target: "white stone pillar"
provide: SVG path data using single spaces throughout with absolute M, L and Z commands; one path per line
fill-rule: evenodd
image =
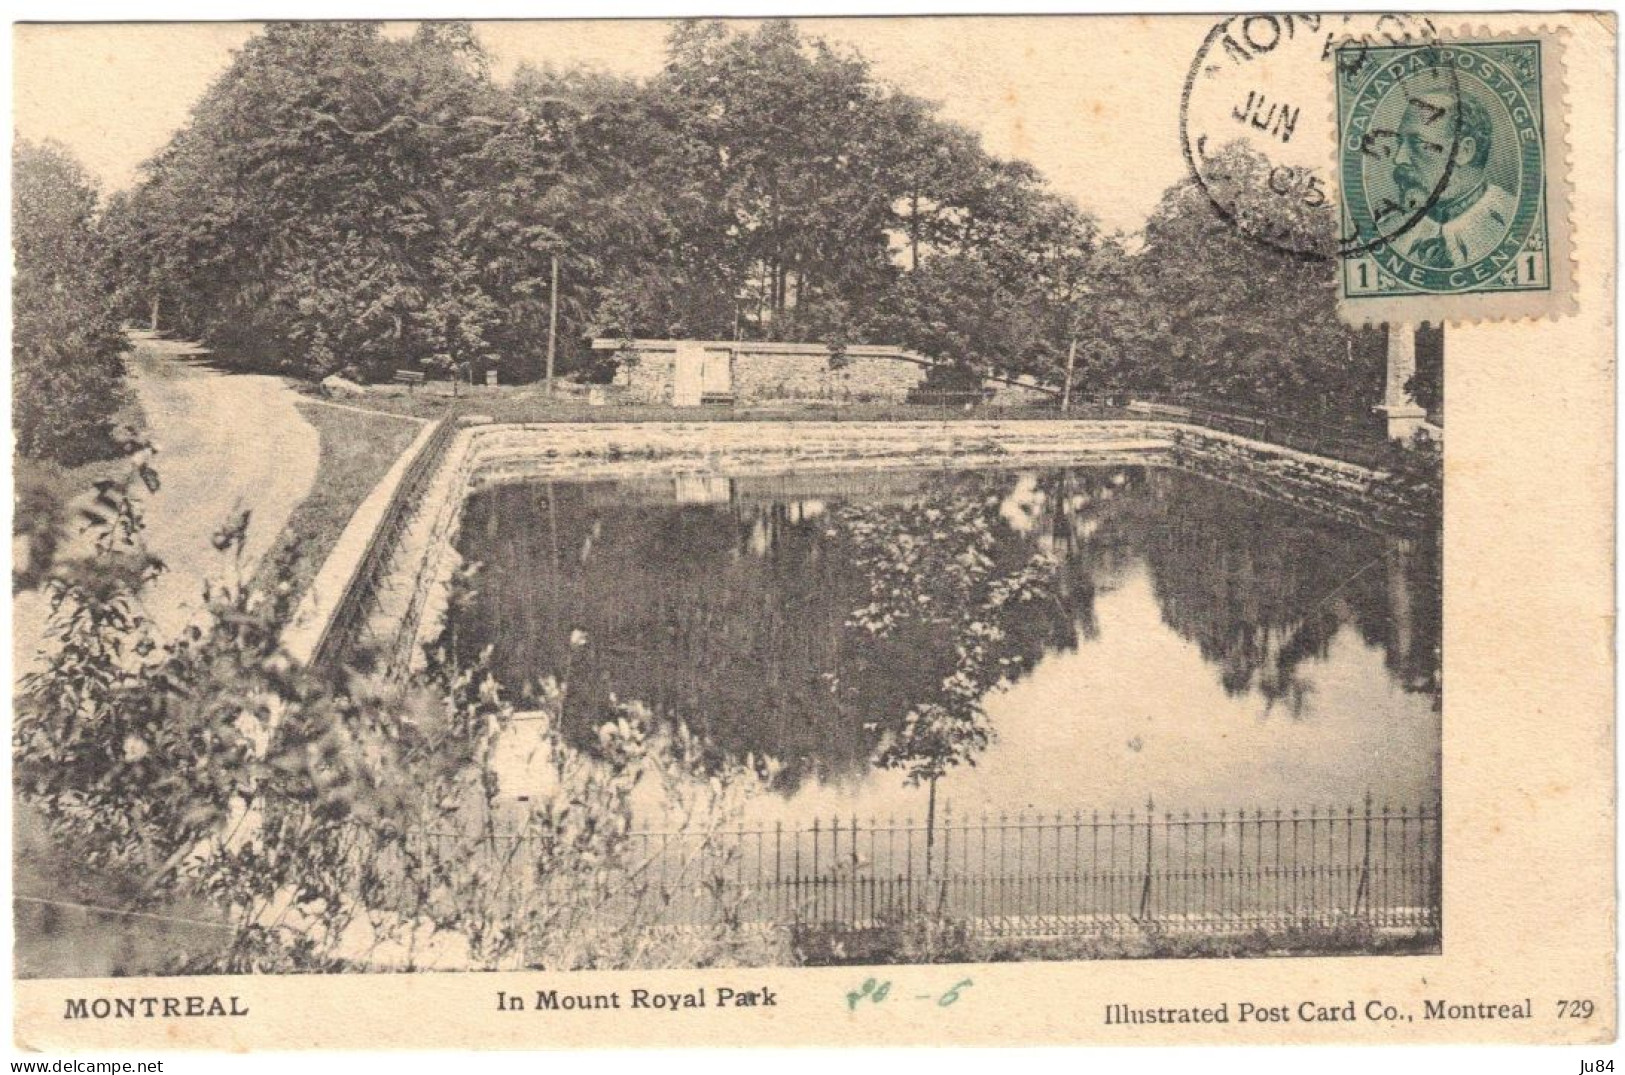
M 1411 326 L 1389 324 L 1387 331 L 1387 357 L 1384 401 L 1377 409 L 1386 416 L 1388 436 L 1393 439 L 1408 440 L 1425 424 L 1426 410 L 1417 404 L 1405 387 L 1416 373 L 1416 330 Z

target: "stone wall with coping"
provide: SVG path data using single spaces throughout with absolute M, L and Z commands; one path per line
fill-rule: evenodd
M 742 345 L 733 359 L 731 383 L 734 397 L 741 402 L 795 400 L 869 402 L 904 402 L 910 390 L 924 382 L 927 367 L 904 358 L 852 355 L 840 370 L 831 370 L 828 351 L 819 347 L 791 353 L 779 345 L 773 350 L 752 350 L 748 343 Z M 624 351 L 613 382 L 628 403 L 671 404 L 676 355 L 672 350 L 638 349 Z
M 1379 472 L 1230 434 L 1169 421 L 1056 421 L 766 422 L 701 422 L 475 425 L 462 429 L 448 451 L 394 564 L 410 621 L 368 623 L 373 640 L 396 639 L 384 665 L 399 673 L 422 665 L 422 647 L 441 633 L 451 580 L 461 562 L 456 550 L 463 504 L 471 491 L 489 485 L 531 480 L 616 479 L 662 476 L 832 472 L 909 466 L 958 469 L 1118 464 L 1177 465 L 1257 493 L 1273 496 L 1362 525 L 1406 521 L 1406 506 L 1396 501 Z
M 924 382 L 927 368 L 905 359 L 862 356 L 849 357 L 839 370 L 831 370 L 828 354 L 771 354 L 742 351 L 735 360 L 733 371 L 733 387 L 736 398 L 743 400 L 806 400 L 864 402 L 904 402 L 910 390 Z
M 413 461 L 427 449 L 434 430 L 433 423 L 424 422 L 420 433 L 379 481 L 355 511 L 304 594 L 282 635 L 282 644 L 290 656 L 300 663 L 308 663 L 315 654 L 327 624 L 335 614 L 342 594 L 355 585 L 372 536 Z

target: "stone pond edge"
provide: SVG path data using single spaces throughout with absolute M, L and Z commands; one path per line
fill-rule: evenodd
M 832 472 L 902 466 L 973 468 L 1065 465 L 1074 462 L 1175 465 L 1231 485 L 1368 528 L 1415 525 L 1415 515 L 1380 471 L 1208 428 L 1165 420 L 814 422 L 493 423 L 479 417 L 464 417 L 390 557 L 386 595 L 363 629 L 386 674 L 398 675 L 422 668 L 425 647 L 440 635 L 453 578 L 462 563 L 456 547 L 463 503 L 471 493 L 487 486 L 527 480 L 648 477 L 652 475 L 781 473 L 787 470 Z M 371 536 L 412 461 L 427 448 L 430 430 L 426 429 L 356 511 L 283 636 L 286 650 L 297 661 L 309 661 L 346 587 L 355 583 Z

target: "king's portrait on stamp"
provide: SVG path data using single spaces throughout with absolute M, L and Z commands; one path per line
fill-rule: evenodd
M 1338 81 L 1339 169 L 1343 215 L 1341 287 L 1345 302 L 1410 296 L 1428 298 L 1474 294 L 1551 291 L 1553 284 L 1548 197 L 1548 149 L 1542 81 L 1542 41 L 1438 42 L 1399 48 L 1352 47 L 1341 50 Z

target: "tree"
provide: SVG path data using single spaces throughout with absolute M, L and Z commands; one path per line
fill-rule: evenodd
M 403 364 L 442 369 L 500 363 L 510 379 L 536 376 L 551 309 L 558 307 L 566 370 L 597 361 L 579 345 L 589 335 L 723 337 L 905 343 L 963 367 L 1045 372 L 1068 351 L 1070 314 L 1096 234 L 1092 220 L 1049 191 L 1031 165 L 992 158 L 969 131 L 937 118 L 936 106 L 882 83 L 862 56 L 774 19 L 741 34 L 718 22 L 683 22 L 670 35 L 666 67 L 645 82 L 580 70 L 522 68 L 508 85 L 498 85 L 466 24 L 427 24 L 409 39 L 387 37 L 375 23 L 274 24 L 249 42 L 194 109 L 190 124 L 148 163 L 143 183 L 113 205 L 123 311 L 204 339 L 224 351 L 314 377 L 336 370 L 376 378 Z
M 113 418 L 122 403 L 125 342 L 112 305 L 105 248 L 98 230 L 96 189 L 80 165 L 61 146 L 23 141 L 14 145 L 12 207 L 14 257 L 13 296 L 13 419 L 18 451 L 25 457 L 74 464 L 116 451 Z
M 1120 281 L 1111 299 L 1126 331 L 1120 341 L 1130 362 L 1119 370 L 1121 387 L 1199 396 L 1256 409 L 1283 412 L 1310 419 L 1346 422 L 1368 420 L 1370 404 L 1380 396 L 1382 353 L 1366 338 L 1343 325 L 1336 314 L 1335 278 L 1326 261 L 1307 258 L 1243 234 L 1221 214 L 1205 189 L 1189 178 L 1170 188 L 1146 225 L 1143 250 L 1132 260 L 1130 278 Z M 1268 185 L 1268 164 L 1237 143 L 1214 157 L 1230 180 L 1232 214 L 1272 214 L 1276 224 L 1303 234 L 1334 234 L 1331 211 L 1272 193 Z
M 670 37 L 668 66 L 650 87 L 697 156 L 686 160 L 715 214 L 706 223 L 707 241 L 725 251 L 725 273 L 713 286 L 728 319 L 712 331 L 732 331 L 736 307 L 754 334 L 780 339 L 815 338 L 826 328 L 830 313 L 885 288 L 892 274 L 887 233 L 894 187 L 875 144 L 882 91 L 864 59 L 816 38 L 807 38 L 788 20 L 771 20 L 749 34 L 732 34 L 719 23 L 682 23 Z
M 579 367 L 589 358 L 577 345 L 591 335 L 665 335 L 695 318 L 685 305 L 687 251 L 678 222 L 696 202 L 682 195 L 693 186 L 674 164 L 684 156 L 681 140 L 652 111 L 650 96 L 633 81 L 581 70 L 560 71 L 522 67 L 506 91 L 503 109 L 513 119 L 462 162 L 458 243 L 480 267 L 480 284 L 501 312 L 488 337 L 514 377 L 533 377 L 540 371 L 554 260 L 560 264 L 559 316 L 564 368 Z M 701 262 L 699 276 L 715 275 L 716 265 Z
M 895 506 L 840 505 L 831 514 L 827 532 L 843 544 L 841 561 L 866 583 L 868 601 L 851 612 L 847 627 L 866 636 L 872 667 L 894 674 L 926 657 L 935 677 L 925 678 L 925 689 L 900 713 L 878 714 L 873 723 L 885 733 L 874 764 L 903 771 L 908 785 L 928 785 L 927 870 L 933 850 L 937 779 L 955 767 L 973 764 L 994 736 L 982 703 L 987 694 L 1033 664 L 1043 647 L 1027 647 L 1028 633 L 1044 621 L 1043 602 L 1051 596 L 1057 564 L 1043 552 L 1011 557 L 1000 536 L 999 495 L 987 489 L 980 494 L 947 486 L 914 503 Z
M 387 38 L 370 23 L 272 24 L 248 43 L 194 108 L 190 124 L 148 164 L 146 181 L 132 197 L 132 238 L 152 237 L 151 254 L 127 253 L 138 280 L 168 283 L 184 296 L 181 328 L 234 353 L 317 377 L 338 369 L 374 378 L 399 365 L 423 364 L 442 371 L 489 356 L 488 329 L 499 313 L 479 285 L 479 266 L 457 242 L 458 164 L 508 121 L 485 111 L 493 96 L 485 60 L 466 25 L 427 24 L 408 40 Z

